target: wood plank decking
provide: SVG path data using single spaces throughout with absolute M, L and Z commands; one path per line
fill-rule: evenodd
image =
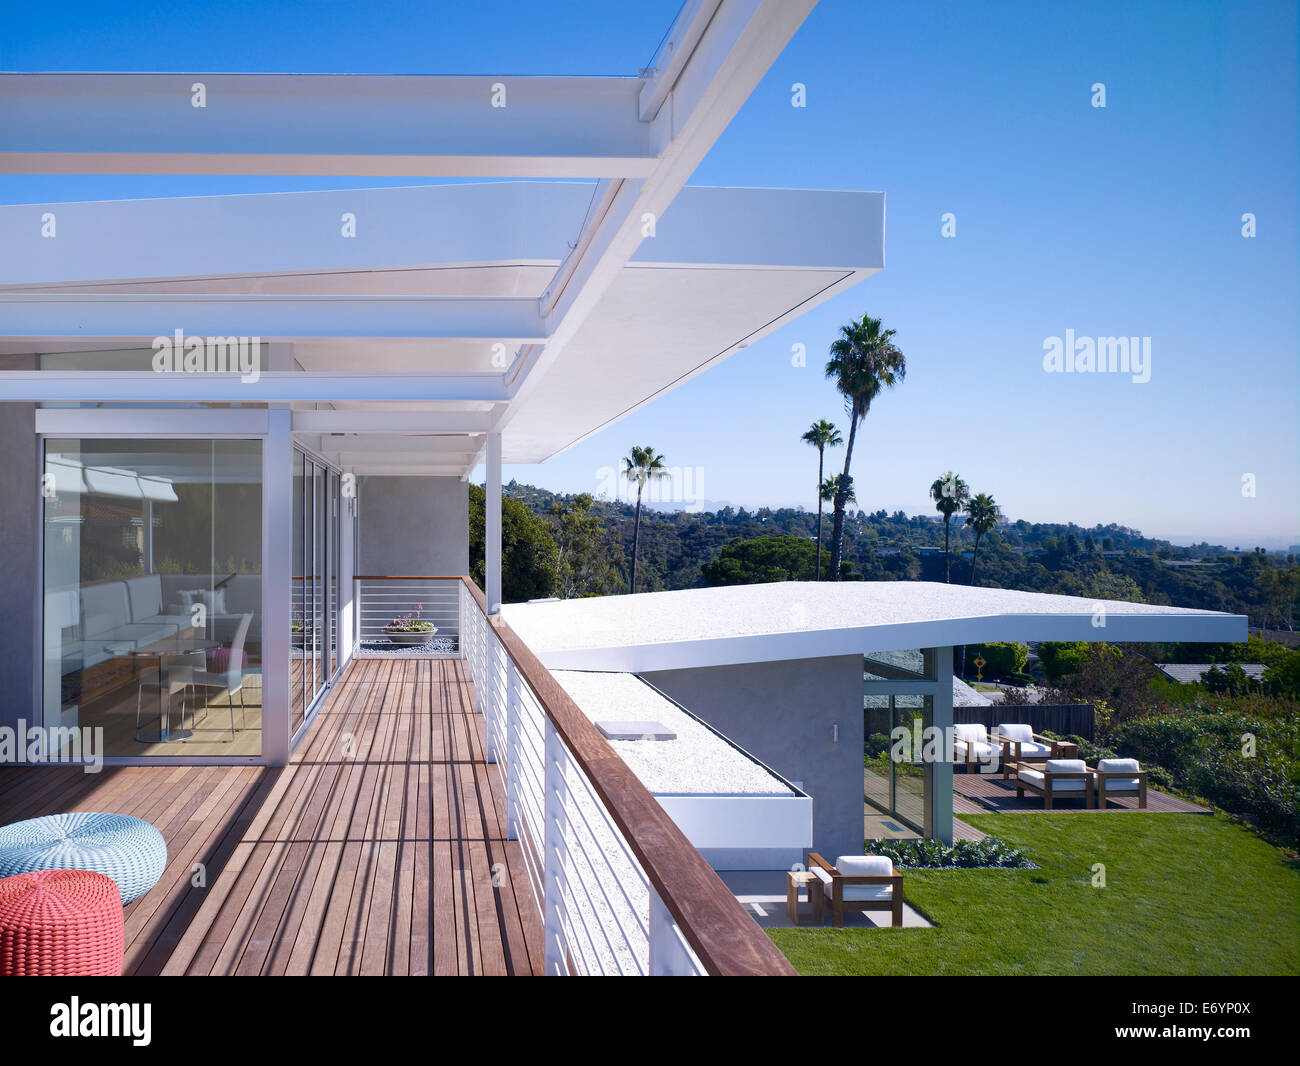
M 111 811 L 143 817 L 161 829 L 168 845 L 169 864 L 157 887 L 125 908 L 127 974 L 532 974 L 542 968 L 540 921 L 517 843 L 505 840 L 504 805 L 496 769 L 484 760 L 483 721 L 473 713 L 473 687 L 460 660 L 371 659 L 349 665 L 287 767 L 108 767 L 96 775 L 67 766 L 0 769 L 0 823 L 68 810 Z
M 1023 799 L 1017 799 L 1014 780 L 1003 781 L 1001 774 L 954 773 L 954 813 L 959 814 L 987 813 L 991 810 L 999 812 L 1040 812 L 1044 810 L 1043 797 L 1027 792 Z M 1058 796 L 1054 802 L 1054 811 L 1078 811 L 1082 813 L 1110 813 L 1139 809 L 1137 796 L 1110 797 L 1106 811 L 1086 808 L 1082 798 L 1063 800 Z M 1150 787 L 1147 794 L 1147 811 L 1171 813 L 1209 813 L 1208 809 L 1182 800 Z

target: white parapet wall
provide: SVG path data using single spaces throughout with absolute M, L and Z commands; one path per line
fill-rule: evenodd
M 657 723 L 675 735 L 670 739 L 609 740 L 616 750 L 711 865 L 720 870 L 784 870 L 803 860 L 813 841 L 813 799 L 637 675 L 616 672 L 554 671 L 554 676 L 594 723 L 627 722 Z

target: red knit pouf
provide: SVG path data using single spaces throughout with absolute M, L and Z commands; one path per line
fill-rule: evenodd
M 94 871 L 51 869 L 0 878 L 0 976 L 40 975 L 113 976 L 122 974 L 124 955 L 124 919 L 119 889 L 113 879 Z

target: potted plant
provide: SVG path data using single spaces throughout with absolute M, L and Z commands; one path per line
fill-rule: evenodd
M 382 629 L 385 635 L 392 643 L 411 646 L 425 644 L 437 631 L 437 627 L 430 622 L 421 619 L 423 604 L 417 604 L 415 614 L 409 614 L 393 619 Z

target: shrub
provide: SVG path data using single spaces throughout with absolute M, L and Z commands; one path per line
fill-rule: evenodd
M 1020 851 L 994 836 L 986 836 L 980 841 L 959 840 L 950 846 L 936 840 L 918 839 L 869 839 L 864 842 L 867 853 L 887 856 L 898 868 L 959 868 L 963 869 L 986 868 L 1028 868 L 1034 866 Z
M 1172 786 L 1201 797 L 1256 826 L 1269 840 L 1294 848 L 1300 845 L 1300 725 L 1295 718 L 1257 718 L 1230 711 L 1187 711 L 1138 718 L 1119 728 L 1113 741 L 1120 754 L 1137 758 L 1150 773 L 1152 766 L 1164 767 Z

